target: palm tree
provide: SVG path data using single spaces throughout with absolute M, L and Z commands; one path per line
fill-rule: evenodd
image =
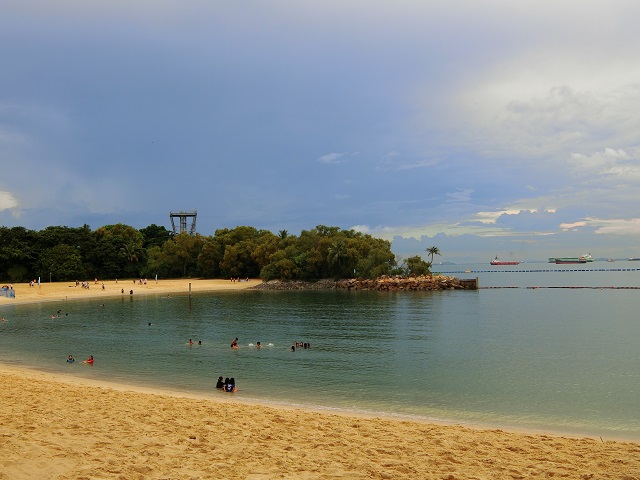
M 330 266 L 333 267 L 337 266 L 340 273 L 342 272 L 343 262 L 347 256 L 347 250 L 346 246 L 344 242 L 340 240 L 335 240 L 328 249 L 327 259 Z
M 426 249 L 426 250 L 431 257 L 431 264 L 433 264 L 433 261 L 434 255 L 440 255 L 440 252 L 438 248 L 439 247 L 433 246 Z
M 288 231 L 286 230 L 280 230 L 278 234 L 278 235 L 282 240 L 286 239 L 288 235 Z

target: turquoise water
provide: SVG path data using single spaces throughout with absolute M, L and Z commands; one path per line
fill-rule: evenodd
M 227 395 L 212 388 L 218 375 L 235 377 L 240 390 L 234 394 L 239 398 L 290 405 L 426 419 L 640 440 L 640 320 L 640 290 L 601 288 L 531 288 L 527 287 L 568 285 L 629 287 L 640 285 L 640 271 L 539 272 L 505 271 L 483 273 L 480 267 L 468 274 L 456 274 L 463 278 L 479 276 L 480 286 L 517 288 L 488 288 L 475 291 L 418 292 L 404 293 L 325 291 L 295 292 L 250 291 L 165 297 L 155 296 L 8 306 L 1 309 L 8 321 L 0 325 L 0 361 L 91 378 L 215 395 Z M 96 365 L 65 364 L 70 353 L 80 360 L 94 354 Z M 310 343 L 311 349 L 289 350 L 294 341 Z M 241 347 L 235 351 L 228 346 L 237 336 Z M 61 317 L 50 318 L 60 308 Z M 264 348 L 254 348 L 258 340 Z M 188 346 L 190 337 L 197 345 Z

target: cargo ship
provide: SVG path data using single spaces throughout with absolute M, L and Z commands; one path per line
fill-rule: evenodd
M 590 254 L 586 254 L 579 257 L 549 257 L 549 263 L 562 264 L 581 264 L 589 262 L 593 262 L 593 258 Z
M 491 260 L 490 263 L 492 265 L 517 265 L 521 262 L 517 261 L 500 261 L 496 255 L 495 259 Z

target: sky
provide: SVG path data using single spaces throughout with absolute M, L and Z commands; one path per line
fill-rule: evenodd
M 440 262 L 486 262 L 497 255 L 504 260 L 541 261 L 551 256 L 574 256 L 589 252 L 596 258 L 640 257 L 640 3 L 636 0 L 447 0 L 321 0 L 183 0 L 94 0 L 0 0 L 0 225 L 38 230 L 54 225 L 99 227 L 122 222 L 140 229 L 155 223 L 171 229 L 170 211 L 197 211 L 196 231 L 204 235 L 242 225 L 294 234 L 322 225 L 356 230 L 389 240 L 399 259 L 426 254 L 427 247 L 438 246 Z

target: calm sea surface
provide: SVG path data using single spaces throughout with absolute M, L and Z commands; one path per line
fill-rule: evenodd
M 455 422 L 640 440 L 640 290 L 620 287 L 640 287 L 640 272 L 634 262 L 597 262 L 587 265 L 522 264 L 510 267 L 491 267 L 487 265 L 437 266 L 441 272 L 452 272 L 460 278 L 479 278 L 480 291 L 415 292 L 407 293 L 325 291 L 293 292 L 246 291 L 174 296 L 127 296 L 113 300 L 77 301 L 1 307 L 7 321 L 0 325 L 0 362 L 112 381 L 215 395 L 228 395 L 213 388 L 218 375 L 235 377 L 239 390 L 236 397 L 272 403 Z M 308 342 L 312 348 L 290 351 L 293 341 Z M 78 363 L 91 354 L 96 358 L 94 367 Z M 233 351 L 228 344 L 237 336 L 241 347 Z M 69 366 L 65 361 L 71 353 L 77 362 Z

